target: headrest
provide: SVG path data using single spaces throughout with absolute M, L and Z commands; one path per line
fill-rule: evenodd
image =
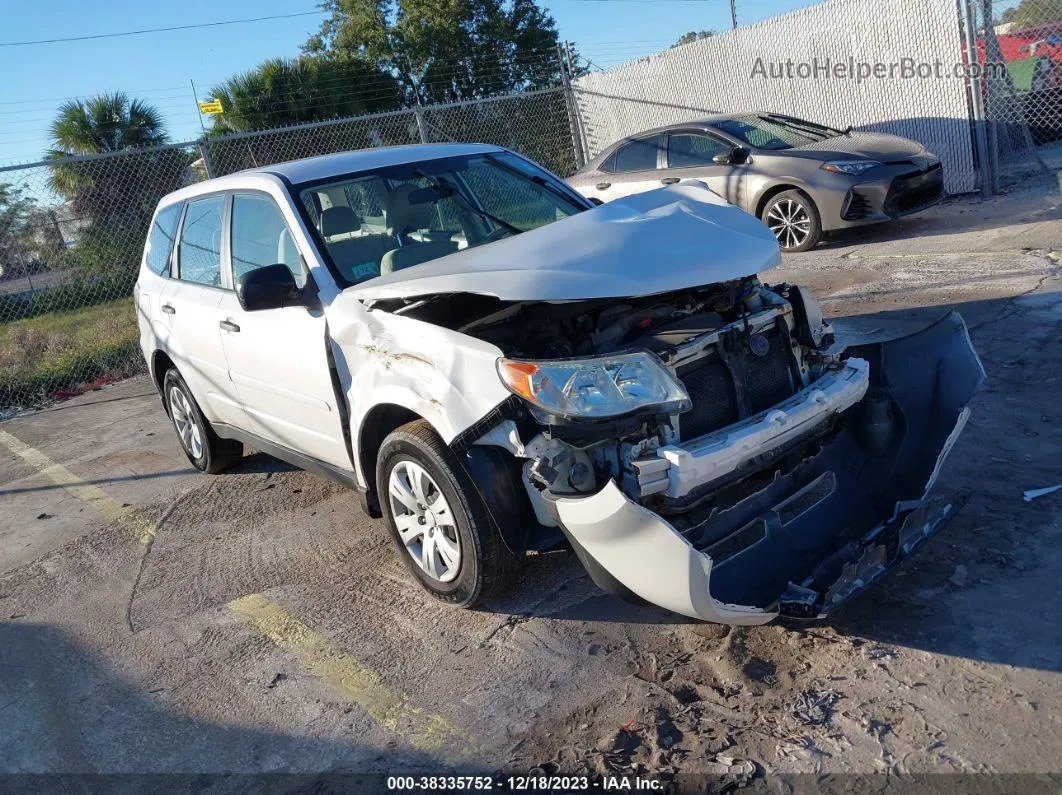
M 404 184 L 391 191 L 387 196 L 384 209 L 384 219 L 387 233 L 393 236 L 398 236 L 409 230 L 427 229 L 431 227 L 435 213 L 433 203 L 410 204 L 410 193 L 420 188 L 415 184 Z
M 358 213 L 346 206 L 337 206 L 323 210 L 320 217 L 320 231 L 323 236 L 328 237 L 335 235 L 348 233 L 360 230 L 362 224 L 362 220 Z

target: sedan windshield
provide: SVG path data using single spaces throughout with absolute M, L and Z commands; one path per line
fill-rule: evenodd
M 466 249 L 476 247 L 546 225 L 587 209 L 587 205 L 553 177 L 522 158 L 505 151 L 411 163 L 297 186 L 293 189 L 337 275 L 345 286 L 411 267 Z
M 770 150 L 782 150 L 817 142 L 842 134 L 841 131 L 813 123 L 789 117 L 769 115 L 754 115 L 750 114 L 722 120 L 712 123 L 715 128 L 736 138 L 754 148 Z

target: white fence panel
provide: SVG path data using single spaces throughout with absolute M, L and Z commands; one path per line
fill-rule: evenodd
M 589 156 L 593 157 L 614 141 L 647 128 L 694 119 L 711 113 L 757 110 L 785 113 L 837 127 L 897 134 L 917 140 L 942 157 L 947 191 L 957 193 L 974 190 L 976 181 L 966 82 L 954 69 L 964 58 L 956 0 L 833 0 L 665 51 L 603 72 L 587 74 L 573 82 Z M 820 67 L 816 78 L 753 76 L 759 58 L 769 75 L 771 64 L 792 62 L 795 75 L 804 63 Z M 858 71 L 858 63 L 894 65 L 892 77 L 836 77 L 833 71 L 839 63 L 849 72 Z M 939 76 L 902 78 L 899 65 L 940 64 Z

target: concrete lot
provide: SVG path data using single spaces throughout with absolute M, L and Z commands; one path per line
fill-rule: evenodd
M 152 386 L 144 378 L 127 381 L 0 425 L 0 772 L 439 771 L 442 764 L 488 770 L 747 772 L 746 759 L 768 772 L 1051 772 L 1062 758 L 1062 492 L 1023 503 L 1022 490 L 1062 483 L 1062 195 L 1046 181 L 989 202 L 959 199 L 890 227 L 847 234 L 763 277 L 809 284 L 849 339 L 860 340 L 911 331 L 955 305 L 966 317 L 990 379 L 938 485 L 941 491 L 970 490 L 966 510 L 902 570 L 823 626 L 730 630 L 624 604 L 598 592 L 571 554 L 530 557 L 516 592 L 480 611 L 455 611 L 430 600 L 407 576 L 381 525 L 362 516 L 353 493 L 256 453 L 222 477 L 198 476 L 187 464 Z

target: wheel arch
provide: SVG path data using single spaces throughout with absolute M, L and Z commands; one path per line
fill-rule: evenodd
M 168 370 L 177 368 L 171 357 L 164 351 L 160 350 L 156 350 L 151 357 L 150 368 L 150 373 L 157 390 L 162 397 L 165 375 Z
M 424 418 L 408 407 L 392 403 L 381 403 L 372 407 L 362 419 L 357 435 L 356 458 L 365 486 L 363 507 L 370 516 L 378 518 L 382 515 L 379 505 L 379 498 L 376 487 L 376 468 L 379 451 L 385 438 L 392 432 L 401 426 Z
M 763 190 L 757 199 L 755 207 L 755 216 L 762 219 L 762 213 L 767 204 L 771 199 L 779 194 L 790 190 L 794 190 L 800 193 L 818 209 L 818 205 L 815 201 L 810 192 L 805 186 L 794 180 L 774 183 Z

